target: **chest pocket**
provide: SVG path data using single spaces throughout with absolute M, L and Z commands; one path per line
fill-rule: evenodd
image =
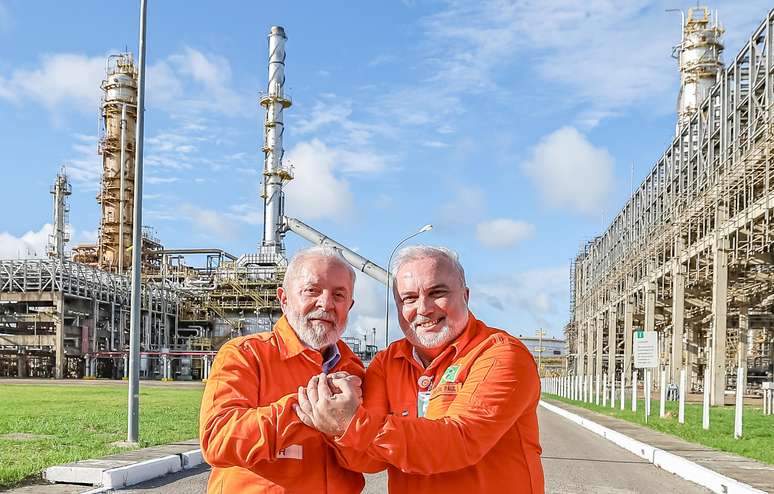
M 426 415 L 428 419 L 438 418 L 444 415 L 450 405 L 457 397 L 462 387 L 462 383 L 454 382 L 445 382 L 433 389 L 430 399 Z

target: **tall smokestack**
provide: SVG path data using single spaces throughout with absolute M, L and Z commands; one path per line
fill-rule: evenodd
M 284 153 L 283 144 L 284 125 L 283 110 L 291 106 L 291 100 L 284 95 L 285 43 L 287 38 L 283 27 L 273 25 L 268 36 L 269 54 L 267 92 L 261 96 L 260 103 L 266 110 L 264 126 L 264 140 L 263 151 L 265 155 L 262 190 L 261 196 L 264 201 L 264 231 L 261 251 L 265 253 L 284 253 L 283 236 L 281 229 L 284 212 L 284 201 L 283 184 L 292 179 L 292 169 L 283 167 L 282 161 Z

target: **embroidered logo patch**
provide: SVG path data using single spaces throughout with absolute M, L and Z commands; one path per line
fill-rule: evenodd
M 444 373 L 439 383 L 439 385 L 447 382 L 451 382 L 455 380 L 458 374 L 460 369 L 460 365 L 452 365 L 447 368 Z

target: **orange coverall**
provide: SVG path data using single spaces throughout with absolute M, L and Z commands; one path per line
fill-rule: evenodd
M 307 493 L 360 493 L 364 485 L 363 475 L 343 468 L 337 462 L 335 450 L 326 441 L 322 434 L 301 423 L 292 407 L 297 401 L 298 386 L 306 386 L 311 377 L 322 372 L 322 357 L 320 353 L 305 347 L 283 316 L 275 325 L 272 332 L 261 333 L 231 340 L 221 348 L 214 362 L 203 396 L 200 414 L 200 439 L 203 458 L 213 467 L 208 486 L 208 494 Z M 339 341 L 337 345 L 341 358 L 331 371 L 343 371 L 363 377 L 363 365 L 345 343 Z
M 535 362 L 528 350 L 520 341 L 501 330 L 490 328 L 470 314 L 466 330 L 425 369 L 414 357 L 412 347 L 406 339 L 400 340 L 378 355 L 367 369 L 364 387 L 364 401 L 344 434 L 335 440 L 348 467 L 361 471 L 377 471 L 389 464 L 389 492 L 417 494 L 544 493 L 544 484 L 536 409 L 540 394 L 539 378 Z M 421 384 L 432 390 L 425 416 L 418 417 L 418 393 Z

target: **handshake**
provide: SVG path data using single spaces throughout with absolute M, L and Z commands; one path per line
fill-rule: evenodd
M 306 387 L 300 386 L 298 390 L 298 404 L 294 405 L 294 409 L 299 418 L 304 424 L 330 436 L 340 436 L 345 432 L 362 401 L 361 379 L 357 376 L 340 371 L 329 375 L 321 374 L 313 376 Z

